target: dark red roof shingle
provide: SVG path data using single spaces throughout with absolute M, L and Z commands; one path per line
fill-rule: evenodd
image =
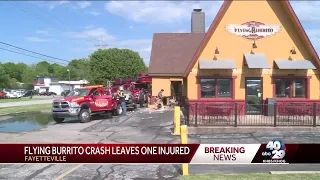
M 148 75 L 153 76 L 183 76 L 184 72 L 191 61 L 193 57 L 201 42 L 205 35 L 205 33 L 155 33 L 153 37 L 152 47 Z

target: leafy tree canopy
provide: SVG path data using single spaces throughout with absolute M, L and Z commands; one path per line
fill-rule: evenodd
M 99 50 L 91 54 L 88 59 L 84 58 L 80 59 L 75 59 L 69 62 L 69 64 L 65 66 L 55 63 L 50 63 L 46 61 L 42 61 L 35 64 L 28 65 L 21 62 L 16 64 L 11 62 L 5 63 L 0 63 L 0 89 L 5 88 L 10 88 L 14 89 L 19 87 L 17 86 L 18 82 L 25 83 L 23 88 L 32 89 L 36 76 L 45 76 L 56 77 L 62 80 L 69 80 L 69 75 L 68 68 L 70 72 L 70 80 L 80 80 L 85 79 L 89 80 L 91 84 L 106 84 L 108 80 L 109 82 L 116 78 L 128 78 L 137 76 L 141 72 L 146 72 L 147 68 L 143 60 L 138 53 L 128 49 L 120 49 L 114 48 L 110 49 Z
M 141 58 L 138 53 L 128 49 L 123 49 L 114 48 L 110 49 L 106 49 L 102 50 L 101 49 L 91 54 L 89 62 L 90 71 L 89 72 L 90 79 L 89 79 L 91 83 L 98 84 L 106 84 L 107 81 L 110 81 L 116 78 L 128 78 L 137 76 L 140 72 L 144 72 L 147 70 L 146 66 Z

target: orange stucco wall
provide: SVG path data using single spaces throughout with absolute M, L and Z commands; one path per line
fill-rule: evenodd
M 164 89 L 163 96 L 171 96 L 171 82 L 174 81 L 181 81 L 183 85 L 183 78 L 165 77 L 152 77 L 152 96 L 157 96 L 160 90 L 163 89 Z M 186 87 L 188 86 L 183 86 L 183 95 L 187 94 L 186 93 Z
M 187 95 L 190 100 L 196 100 L 198 97 L 198 91 L 197 87 L 196 76 L 211 76 L 215 74 L 233 76 L 237 76 L 235 83 L 235 100 L 245 100 L 245 77 L 263 77 L 263 98 L 269 98 L 273 96 L 272 82 L 271 75 L 281 75 L 285 76 L 291 74 L 306 76 L 304 75 L 312 76 L 310 83 L 311 87 L 310 98 L 315 100 L 320 99 L 319 94 L 319 70 L 285 70 L 273 69 L 274 64 L 273 61 L 277 59 L 288 59 L 290 55 L 293 60 L 305 59 L 312 60 L 314 65 L 319 68 L 316 63 L 312 58 L 306 47 L 305 43 L 296 29 L 280 1 L 233 1 L 211 37 L 207 45 L 201 53 L 199 60 L 213 60 L 216 47 L 218 47 L 220 53 L 215 57 L 219 60 L 227 59 L 235 61 L 237 69 L 228 71 L 224 70 L 198 70 L 198 63 L 195 64 L 187 79 Z M 282 28 L 280 32 L 272 36 L 256 41 L 257 47 L 252 52 L 265 54 L 271 69 L 255 70 L 243 68 L 244 59 L 243 56 L 244 53 L 250 53 L 252 48 L 252 41 L 246 39 L 232 34 L 225 29 L 225 26 L 229 24 L 241 24 L 250 21 L 256 21 L 261 22 L 267 25 L 281 25 Z M 294 47 L 297 53 L 291 56 L 290 50 Z

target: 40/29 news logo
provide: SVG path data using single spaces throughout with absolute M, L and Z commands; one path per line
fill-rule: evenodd
M 282 141 L 276 140 L 271 140 L 273 141 L 269 141 L 265 149 L 262 153 L 263 161 L 263 163 L 286 163 L 285 159 L 284 158 L 286 153 L 286 149 L 285 145 Z

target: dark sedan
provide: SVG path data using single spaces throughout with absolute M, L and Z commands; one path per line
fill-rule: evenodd
M 49 94 L 49 92 L 40 92 L 39 95 L 42 96 L 48 96 Z
M 62 92 L 61 95 L 62 96 L 67 96 L 70 92 L 70 90 L 66 90 Z
M 54 92 L 48 92 L 48 96 L 53 96 L 58 95 Z
M 24 97 L 28 97 L 35 94 L 33 91 L 28 91 L 22 96 Z

